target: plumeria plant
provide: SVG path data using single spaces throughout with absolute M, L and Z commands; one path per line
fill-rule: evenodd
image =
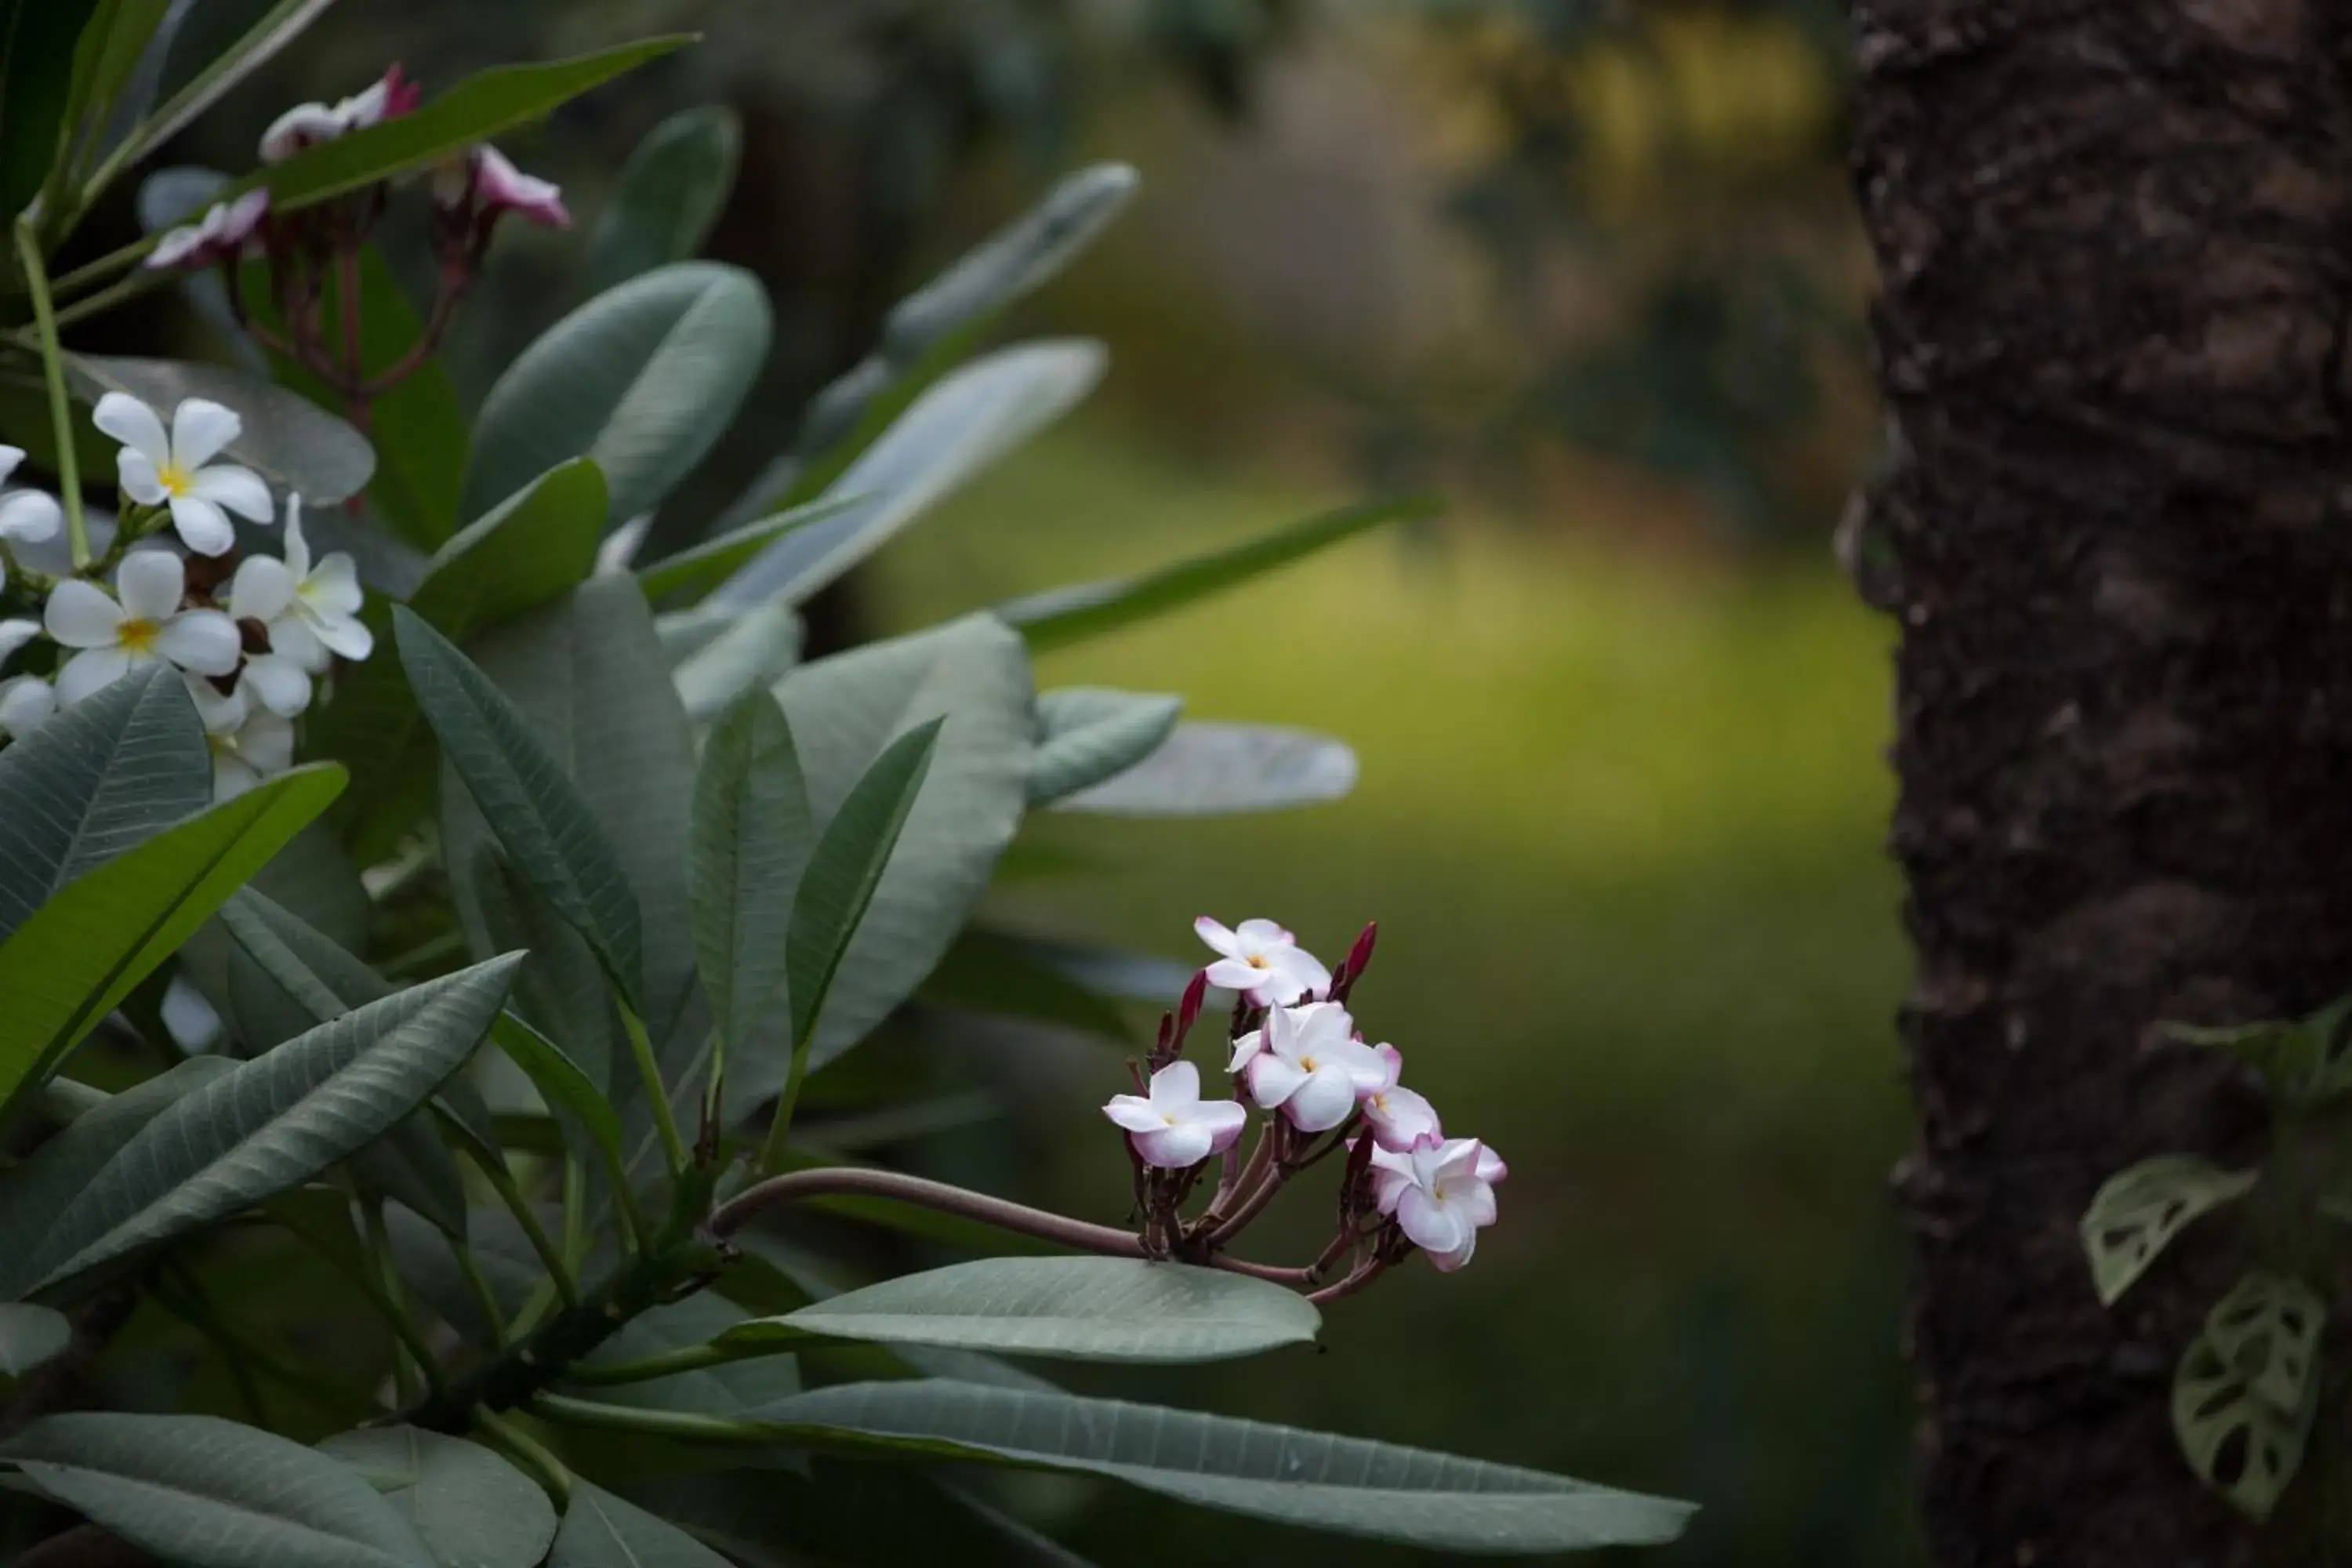
M 1001 1505 L 991 1468 L 1064 1470 L 1272 1521 L 1446 1550 L 1534 1552 L 1672 1539 L 1685 1506 L 1496 1464 L 1065 1391 L 1024 1361 L 1205 1362 L 1311 1342 L 1322 1312 L 1412 1256 L 1459 1268 L 1495 1215 L 1501 1159 L 1445 1130 L 1353 1014 L 1373 934 L 1328 969 L 1273 921 L 1199 922 L 1215 959 L 1200 972 L 1006 928 L 987 900 L 1034 813 L 1158 816 L 1295 806 L 1345 793 L 1354 759 L 1331 738 L 1266 726 L 1186 722 L 1173 696 L 1034 686 L 1031 657 L 1199 599 L 1419 507 L 1360 506 L 1143 576 L 1051 591 L 907 635 L 804 658 L 799 605 L 1087 394 L 1105 356 L 1086 341 L 989 345 L 989 324 L 1082 247 L 1131 193 L 1128 170 L 1088 169 L 898 307 L 876 352 L 811 403 L 791 447 L 717 516 L 674 500 L 755 383 L 772 326 L 757 279 L 693 257 L 728 192 L 734 128 L 707 111 L 658 129 L 594 216 L 582 275 L 601 280 L 466 408 L 439 358 L 510 216 L 564 229 L 568 204 L 491 143 L 686 39 L 486 72 L 431 97 L 401 72 L 276 116 L 246 174 L 160 168 L 138 190 L 144 238 L 93 256 L 81 221 L 103 195 L 329 6 L 280 0 L 223 57 L 189 66 L 173 48 L 183 7 L 134 0 L 0 0 L 0 208 L 11 224 L 0 305 L 0 1553 L 28 1568 L 155 1561 L 200 1568 L 498 1568 L 1071 1560 Z M 1126 1134 L 1132 1184 L 1110 1173 L 1096 1215 L 1056 1215 L 879 1162 L 958 1110 L 930 1070 L 969 1035 L 1050 1025 L 1125 1038 L 1132 1003 L 1179 998 L 1105 1114 Z M 78 324 L 158 289 L 174 289 L 218 351 L 205 362 L 80 353 Z M 1337 1188 L 1330 1245 L 1300 1265 L 1244 1256 L 1244 1231 L 1318 1167 Z M 1186 1048 L 1216 990 L 1232 999 L 1213 1059 L 1236 1097 L 1211 1099 Z

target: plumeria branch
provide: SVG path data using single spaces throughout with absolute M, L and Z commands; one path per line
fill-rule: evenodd
M 58 335 L 58 322 L 52 300 L 37 228 L 29 216 L 20 216 L 16 226 L 16 247 L 35 314 L 52 423 L 62 502 L 75 570 L 84 569 L 90 559 L 86 523 L 80 500 L 79 468 Z

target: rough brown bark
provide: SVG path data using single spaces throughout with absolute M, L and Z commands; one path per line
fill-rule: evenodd
M 2075 1227 L 2100 1180 L 2140 1157 L 2176 1149 L 2248 1158 L 2260 1150 L 2261 1110 L 2221 1061 L 2157 1037 L 2161 1020 L 2232 1021 L 2299 1013 L 2352 987 L 2352 442 L 2345 387 L 2345 321 L 2352 302 L 2352 107 L 2345 90 L 2352 9 L 2338 0 L 1852 0 L 1858 68 L 1857 191 L 1883 276 L 1877 336 L 1893 459 L 1861 507 L 1852 557 L 1867 594 L 1899 620 L 1896 850 L 1919 969 L 1903 1019 L 1920 1126 L 1897 1183 L 1916 1239 L 1911 1346 L 1923 1393 L 1922 1485 L 1929 1550 L 1939 1568 L 2121 1568 L 2322 1560 L 2292 1519 L 2254 1532 L 2200 1489 L 2175 1451 L 2166 1404 L 2172 1363 L 2237 1260 L 2228 1226 L 2208 1224 L 2111 1313 L 2093 1297 Z

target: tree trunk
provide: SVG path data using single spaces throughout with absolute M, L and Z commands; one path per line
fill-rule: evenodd
M 1893 435 L 1889 464 L 1857 510 L 1849 558 L 1870 597 L 1899 620 L 1896 851 L 1919 971 L 1902 1018 L 1920 1125 L 1897 1184 L 1916 1240 L 1911 1347 L 1924 1398 L 1921 1464 L 1927 1536 L 1938 1568 L 2121 1568 L 2322 1560 L 2295 1510 L 2257 1531 L 2200 1486 L 2176 1450 L 2168 1408 L 2173 1363 L 2245 1254 L 2226 1219 L 2202 1221 L 2113 1312 L 2095 1300 L 2076 1234 L 2101 1180 L 2143 1156 L 2177 1150 L 2259 1159 L 2262 1107 L 2223 1059 L 2158 1037 L 2162 1021 L 2224 1022 L 2300 1014 L 2352 987 L 2352 456 L 2343 354 L 2352 293 L 2352 8 L 2340 0 L 1852 0 L 1858 62 L 1857 185 L 1884 285 L 1875 331 Z M 2308 1473 L 2290 1498 L 2307 1514 L 2318 1488 Z

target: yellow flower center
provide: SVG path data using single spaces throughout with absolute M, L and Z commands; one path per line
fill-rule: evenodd
M 1311 1073 L 1318 1069 L 1317 1060 L 1309 1055 L 1300 1058 L 1300 1066 L 1303 1070 Z
M 120 647 L 128 652 L 153 657 L 156 651 L 155 646 L 160 628 L 156 623 L 135 618 L 123 621 L 118 629 L 117 639 Z
M 1244 961 L 1249 966 L 1255 969 L 1264 970 L 1269 967 L 1268 961 L 1262 955 L 1253 954 L 1246 957 Z
M 158 480 L 169 497 L 175 499 L 186 498 L 192 490 L 192 476 L 183 468 L 175 464 L 164 464 L 158 468 Z

